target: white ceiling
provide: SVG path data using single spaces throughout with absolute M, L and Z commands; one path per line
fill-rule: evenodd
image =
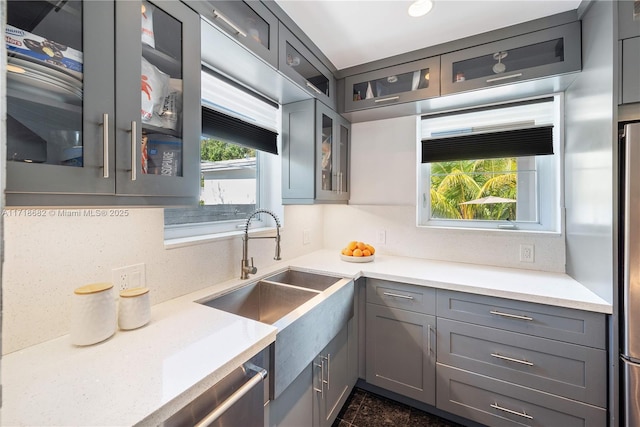
M 403 53 L 435 45 L 570 10 L 577 9 L 582 0 L 434 0 L 434 6 L 430 13 L 420 18 L 412 18 L 406 12 L 412 1 L 406 0 L 276 0 L 279 6 L 286 12 L 329 59 L 338 70 Z

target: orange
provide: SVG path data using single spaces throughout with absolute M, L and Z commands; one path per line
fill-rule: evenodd
M 372 254 L 369 249 L 364 249 L 362 252 L 363 256 L 367 257 L 372 255 Z
M 357 242 L 357 244 L 356 244 L 358 249 L 362 250 L 366 249 L 366 244 L 362 242 Z
M 357 242 L 356 241 L 352 241 L 348 244 L 347 248 L 351 250 L 352 250 L 356 249 L 357 245 Z
M 372 246 L 367 244 L 366 247 L 366 249 L 368 249 L 372 255 L 375 253 L 375 248 Z
M 353 252 L 353 256 L 356 257 L 362 257 L 363 255 L 363 253 L 361 249 L 355 249 Z
M 348 248 L 344 248 L 346 249 L 343 249 L 342 254 L 346 256 L 353 256 L 353 251 Z

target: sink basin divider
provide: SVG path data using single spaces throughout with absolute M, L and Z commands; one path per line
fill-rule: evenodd
M 258 281 L 284 287 L 306 291 L 318 294 L 322 293 L 322 291 L 317 290 L 313 289 L 284 283 L 273 281 L 263 279 Z

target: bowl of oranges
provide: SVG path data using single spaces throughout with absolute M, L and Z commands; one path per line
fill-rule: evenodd
M 373 246 L 363 242 L 357 241 L 351 241 L 341 252 L 340 256 L 343 261 L 360 263 L 365 262 L 370 262 L 374 260 L 375 249 Z

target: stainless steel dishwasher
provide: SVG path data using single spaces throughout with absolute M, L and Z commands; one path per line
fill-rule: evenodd
M 267 371 L 264 367 L 268 367 L 270 358 L 269 347 L 255 356 L 249 361 L 233 371 L 212 387 L 160 425 L 164 427 L 178 427 L 189 426 L 204 427 L 208 426 L 219 427 L 264 427 L 264 406 L 269 400 L 269 385 L 267 379 Z

